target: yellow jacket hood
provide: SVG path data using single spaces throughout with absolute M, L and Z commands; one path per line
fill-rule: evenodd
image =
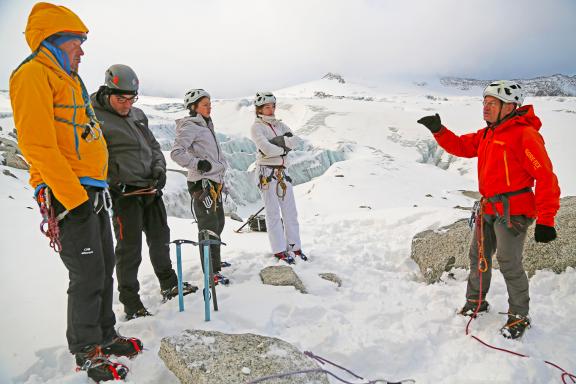
M 59 6 L 48 3 L 41 2 L 34 5 L 29 16 L 25 32 L 26 40 L 32 51 L 35 51 L 46 38 L 56 33 L 63 32 L 88 33 L 88 29 L 79 17 L 69 9 L 63 6 Z

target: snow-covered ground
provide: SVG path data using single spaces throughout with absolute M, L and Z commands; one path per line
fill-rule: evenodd
M 292 288 L 263 286 L 257 273 L 263 268 L 277 263 L 271 257 L 266 233 L 234 233 L 241 223 L 228 220 L 222 238 L 229 245 L 223 249 L 223 258 L 233 265 L 223 271 L 232 279 L 231 287 L 218 287 L 219 310 L 208 323 L 204 321 L 202 298 L 198 294 L 185 297 L 186 311 L 179 314 L 177 300 L 161 305 L 158 284 L 146 257 L 140 268 L 141 293 L 145 304 L 155 316 L 124 322 L 122 306 L 114 300 L 120 333 L 141 338 L 147 351 L 136 359 L 123 361 L 131 368 L 127 383 L 178 383 L 176 377 L 166 369 L 157 354 L 161 338 L 192 328 L 235 333 L 249 332 L 278 337 L 338 363 L 367 378 L 415 379 L 417 383 L 482 383 L 489 382 L 560 383 L 559 371 L 541 362 L 548 359 L 572 372 L 576 371 L 576 332 L 573 327 L 576 310 L 576 271 L 572 268 L 559 275 L 542 270 L 531 279 L 531 312 L 533 326 L 521 341 L 504 340 L 497 331 L 506 319 L 497 312 L 507 310 L 507 293 L 501 274 L 495 270 L 489 298 L 494 310 L 472 323 L 473 333 L 486 341 L 533 357 L 524 359 L 485 348 L 464 334 L 466 320 L 454 314 L 464 301 L 467 271 L 456 270 L 456 278 L 426 286 L 410 256 L 411 239 L 417 232 L 446 225 L 469 214 L 454 206 L 471 206 L 473 202 L 458 190 L 476 190 L 475 161 L 450 158 L 435 148 L 430 133 L 415 121 L 425 114 L 439 112 L 445 125 L 462 134 L 482 127 L 481 98 L 414 86 L 403 92 L 324 80 L 277 91 L 279 102 L 278 115 L 313 147 L 345 151 L 346 159 L 334 164 L 320 176 L 295 188 L 304 248 L 311 260 L 294 266 L 310 293 L 302 294 Z M 1 315 L 0 383 L 87 383 L 85 373 L 75 373 L 72 356 L 68 353 L 65 340 L 67 271 L 38 231 L 39 215 L 27 183 L 27 172 L 9 169 L 18 179 L 0 174 L 0 207 L 4 222 L 0 236 L 0 299 Z M 560 181 L 563 196 L 576 194 L 572 153 L 576 137 L 576 98 L 527 98 L 543 121 L 542 133 Z M 230 137 L 247 137 L 254 112 L 244 99 L 215 101 L 214 118 L 217 131 Z M 166 121 L 165 138 L 169 139 L 172 117 L 182 114 L 175 99 L 141 98 L 144 111 L 155 116 L 151 122 Z M 202 284 L 197 248 L 183 248 L 185 278 L 198 285 Z M 190 219 L 169 217 L 172 238 L 197 238 L 197 229 Z M 185 176 L 169 171 L 168 196 L 185 189 Z M 341 288 L 318 277 L 321 272 L 334 272 L 343 279 Z M 259 202 L 238 206 L 238 213 L 245 218 L 259 208 Z M 14 127 L 9 116 L 0 120 L 2 138 Z M 0 93 L 0 113 L 10 112 L 5 93 Z M 317 90 L 340 98 L 311 98 Z M 372 101 L 353 99 L 368 96 Z

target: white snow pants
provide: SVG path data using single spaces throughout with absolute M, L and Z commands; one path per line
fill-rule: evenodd
M 286 180 L 286 192 L 284 197 L 280 198 L 277 194 L 277 188 L 278 182 L 274 177 L 264 189 L 259 189 L 265 205 L 265 218 L 268 235 L 272 251 L 274 254 L 285 251 L 292 251 L 301 250 L 301 242 L 299 232 L 299 225 L 297 215 L 297 210 L 295 202 L 292 184 Z

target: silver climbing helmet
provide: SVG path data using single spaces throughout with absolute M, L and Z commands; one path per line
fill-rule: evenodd
M 192 89 L 187 92 L 186 93 L 184 97 L 184 103 L 185 109 L 189 109 L 189 106 L 194 103 L 200 99 L 204 97 L 206 97 L 210 98 L 210 96 L 208 92 L 203 89 Z
M 269 103 L 276 104 L 276 99 L 274 95 L 270 92 L 266 91 L 259 91 L 261 92 L 257 92 L 255 97 L 254 104 L 257 107 L 259 107 Z
M 114 94 L 119 92 L 129 94 L 137 94 L 139 87 L 139 81 L 136 74 L 129 66 L 121 64 L 114 64 L 107 69 L 105 75 L 105 86 L 110 89 Z
M 494 97 L 506 103 L 514 103 L 518 106 L 521 106 L 524 100 L 524 95 L 523 91 L 521 87 L 517 82 L 508 80 L 499 80 L 491 83 L 485 88 L 483 93 L 483 97 L 490 96 Z

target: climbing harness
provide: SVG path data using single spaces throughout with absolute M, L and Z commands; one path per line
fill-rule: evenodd
M 513 227 L 512 221 L 510 219 L 510 206 L 509 199 L 510 197 L 526 193 L 532 193 L 532 187 L 526 187 L 519 190 L 504 193 L 495 195 L 489 198 L 483 198 L 486 202 L 491 204 L 494 210 L 496 216 L 501 217 L 496 207 L 496 203 L 502 203 L 503 211 L 503 219 L 509 229 L 512 229 Z
M 531 356 L 506 349 L 494 346 L 487 343 L 471 333 L 470 328 L 471 322 L 476 318 L 483 300 L 482 293 L 482 274 L 488 270 L 488 264 L 484 252 L 484 235 L 483 230 L 484 226 L 483 221 L 484 209 L 484 205 L 488 203 L 493 203 L 490 199 L 482 198 L 479 203 L 478 212 L 475 216 L 477 235 L 478 261 L 479 285 L 479 295 L 474 313 L 470 318 L 465 329 L 465 334 L 469 336 L 488 348 L 508 353 L 520 357 L 528 358 Z M 576 375 L 567 371 L 553 362 L 542 360 L 547 364 L 556 368 L 562 371 L 561 379 L 563 384 L 568 384 L 567 378 L 571 379 L 572 383 L 576 383 Z M 509 216 L 508 197 L 522 193 L 525 193 L 527 188 L 524 189 L 495 196 L 508 195 L 497 201 L 507 201 L 504 205 L 504 215 L 507 216 L 507 223 L 510 223 Z
M 52 203 L 52 194 L 49 186 L 45 186 L 40 188 L 36 197 L 40 210 L 42 216 L 42 220 L 40 225 L 40 229 L 43 234 L 49 238 L 49 245 L 58 253 L 62 251 L 62 246 L 60 240 L 60 236 L 58 222 L 64 218 L 69 212 L 66 210 L 58 215 L 55 214 L 54 207 Z
M 287 188 L 286 181 L 293 182 L 290 176 L 286 175 L 285 171 L 285 167 L 281 166 L 261 166 L 259 180 L 259 188 L 262 190 L 266 190 L 269 188 L 269 184 L 273 179 L 277 181 L 276 186 L 276 194 L 280 199 L 284 199 L 286 192 Z M 268 176 L 266 174 L 269 169 Z
M 218 201 L 221 201 L 221 196 L 223 185 L 220 183 L 213 182 L 208 179 L 202 179 L 202 190 L 195 193 L 195 197 L 202 202 L 206 209 L 212 209 L 216 212 Z
M 136 196 L 149 195 L 153 195 L 157 194 L 158 190 L 154 187 L 147 187 L 145 188 L 138 189 L 128 192 L 124 192 L 125 188 L 122 189 L 123 193 L 122 192 L 122 197 Z
M 353 382 L 345 380 L 328 370 L 323 368 L 316 368 L 293 371 L 259 378 L 248 382 L 247 384 L 255 384 L 270 380 L 301 374 L 318 373 L 324 373 L 333 377 L 343 383 L 348 384 L 414 384 L 415 380 L 411 379 L 407 379 L 395 382 L 390 381 L 386 379 L 380 379 L 358 382 L 355 379 L 367 380 L 356 374 L 350 370 L 343 367 L 317 355 L 309 351 L 305 351 L 304 354 L 310 358 L 323 365 L 327 363 L 328 364 L 344 371 L 355 378 Z

